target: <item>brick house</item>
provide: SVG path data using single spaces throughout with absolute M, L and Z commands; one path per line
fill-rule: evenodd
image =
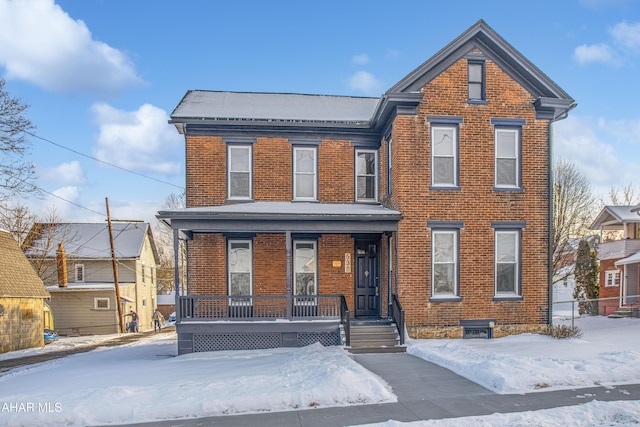
M 465 333 L 488 336 L 533 331 L 550 322 L 550 127 L 576 104 L 569 96 L 481 20 L 377 98 L 301 94 L 188 91 L 173 112 L 170 121 L 186 139 L 186 208 L 158 212 L 158 217 L 172 227 L 176 249 L 179 238 L 187 241 L 187 295 L 177 296 L 177 327 L 180 353 L 213 349 L 302 345 L 314 341 L 351 346 L 355 328 L 388 321 L 414 338 L 459 337 Z
M 610 315 L 616 312 L 638 315 L 640 287 L 640 206 L 629 205 L 631 206 L 605 206 L 589 228 L 603 232 L 613 231 L 618 233 L 621 237 L 610 240 L 606 240 L 601 243 L 598 252 L 598 257 L 600 264 L 599 312 L 603 315 Z

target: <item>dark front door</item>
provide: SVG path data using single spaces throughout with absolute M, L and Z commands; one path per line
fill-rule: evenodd
M 377 243 L 358 241 L 356 244 L 356 272 L 355 295 L 355 317 L 380 317 L 379 277 L 378 270 L 378 248 Z

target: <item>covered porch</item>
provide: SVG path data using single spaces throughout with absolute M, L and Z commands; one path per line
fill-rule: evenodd
M 399 212 L 378 205 L 277 202 L 254 202 L 203 208 L 190 208 L 159 212 L 158 217 L 173 229 L 176 267 L 176 322 L 180 354 L 197 351 L 302 346 L 317 342 L 327 345 L 349 345 L 351 318 L 390 319 L 402 312 L 393 293 L 392 255 L 394 234 L 401 216 Z M 187 244 L 187 283 L 180 283 L 178 254 L 181 239 Z M 205 246 L 209 252 L 218 251 L 219 255 L 200 261 Z M 206 269 L 217 271 L 217 276 L 210 279 L 199 278 Z M 198 241 L 208 237 L 213 243 L 198 246 Z

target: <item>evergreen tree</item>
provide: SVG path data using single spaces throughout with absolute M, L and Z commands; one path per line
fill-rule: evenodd
M 598 306 L 597 301 L 583 301 L 586 300 L 596 300 L 599 296 L 599 268 L 596 255 L 585 238 L 579 242 L 574 273 L 575 281 L 574 298 L 578 300 L 584 300 L 579 302 L 579 314 L 598 315 Z

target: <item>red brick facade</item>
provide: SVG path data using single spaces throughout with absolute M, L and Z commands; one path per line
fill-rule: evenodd
M 343 294 L 352 312 L 355 304 L 357 240 L 365 238 L 377 240 L 380 317 L 387 317 L 390 294 L 397 294 L 405 312 L 407 329 L 412 337 L 461 336 L 460 321 L 466 319 L 496 319 L 495 336 L 538 329 L 549 322 L 550 122 L 568 111 L 571 99 L 562 97 L 564 111 L 551 113 L 540 106 L 542 96 L 523 86 L 521 79 L 487 57 L 483 57 L 485 99 L 475 103 L 468 100 L 469 57 L 460 55 L 440 73 L 426 80 L 420 90 L 403 89 L 398 92 L 409 107 L 395 110 L 387 117 L 387 124 L 377 128 L 377 145 L 359 143 L 339 133 L 314 129 L 317 137 L 302 140 L 271 127 L 263 133 L 258 125 L 243 135 L 252 151 L 252 197 L 248 202 L 291 202 L 294 198 L 294 147 L 300 144 L 317 148 L 317 204 L 356 204 L 356 153 L 360 147 L 377 152 L 377 198 L 381 205 L 402 215 L 395 228 L 363 236 L 361 232 L 321 232 L 316 235 L 292 236 L 292 240 L 301 239 L 317 241 L 317 291 L 321 294 Z M 220 128 L 186 134 L 186 208 L 214 207 L 237 203 L 227 200 L 227 149 L 231 130 Z M 195 233 L 189 243 L 188 268 L 189 293 L 199 295 L 227 295 L 227 233 Z M 283 232 L 268 233 L 239 229 L 233 232 L 248 234 L 252 242 L 254 295 L 283 295 L 286 291 L 287 276 L 286 239 Z M 434 224 L 453 224 L 457 231 L 457 288 L 455 298 L 437 299 L 432 296 L 432 233 Z M 457 187 L 448 189 L 431 186 L 432 155 L 431 127 L 438 120 L 454 120 L 457 128 Z M 519 234 L 517 290 L 512 297 L 502 297 L 496 293 L 495 234 L 499 228 L 516 229 Z M 494 134 L 497 123 L 507 123 L 518 129 L 520 139 L 518 156 L 519 184 L 516 188 L 495 188 L 496 143 Z M 553 83 L 536 81 L 533 86 L 564 94 Z M 392 166 L 392 192 L 388 191 L 389 160 Z M 545 79 L 531 66 L 530 79 Z M 476 57 L 484 52 L 474 47 L 466 51 Z

